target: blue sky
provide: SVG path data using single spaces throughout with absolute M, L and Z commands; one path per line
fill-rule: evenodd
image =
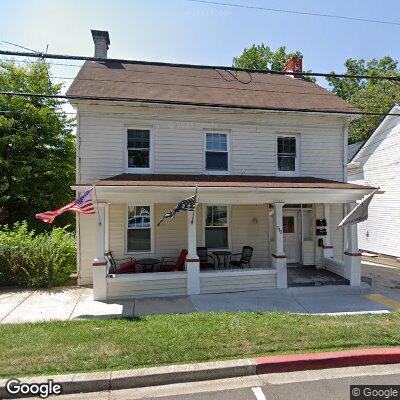
M 302 16 L 195 3 L 184 0 L 55 0 L 0 0 L 0 39 L 17 43 L 30 48 L 43 51 L 48 43 L 50 53 L 94 55 L 90 29 L 109 30 L 111 42 L 109 57 L 188 63 L 222 65 L 231 65 L 233 56 L 240 54 L 244 47 L 264 42 L 274 48 L 285 44 L 289 50 L 300 50 L 304 55 L 304 68 L 319 72 L 342 71 L 344 59 L 350 58 L 370 58 L 390 55 L 396 59 L 400 59 L 400 26 L 356 22 L 308 16 Z M 312 12 L 327 13 L 400 22 L 400 2 L 393 0 L 336 0 L 331 2 L 316 0 L 248 0 L 223 0 L 229 2 L 265 7 L 281 8 Z M 54 75 L 73 77 L 79 68 L 57 66 L 53 70 Z M 0 49 L 16 49 L 8 45 L 0 44 Z

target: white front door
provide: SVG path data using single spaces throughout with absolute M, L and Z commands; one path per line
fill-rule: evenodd
M 301 229 L 300 218 L 301 214 L 299 210 L 287 210 L 283 209 L 283 239 L 284 251 L 286 255 L 287 259 L 287 263 L 301 263 Z

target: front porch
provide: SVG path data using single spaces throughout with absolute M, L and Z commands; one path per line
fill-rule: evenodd
M 293 187 L 289 186 L 268 188 L 237 186 L 231 187 L 219 184 L 211 187 L 200 182 L 191 182 L 191 186 L 176 181 L 165 187 L 165 181 L 142 185 L 136 181 L 131 185 L 112 182 L 105 180 L 96 185 L 98 204 L 98 220 L 96 224 L 96 257 L 93 263 L 93 282 L 95 299 L 110 299 L 191 295 L 206 293 L 222 293 L 282 288 L 288 288 L 288 262 L 295 260 L 304 266 L 313 265 L 322 270 L 326 269 L 349 280 L 351 285 L 360 286 L 360 260 L 354 226 L 347 228 L 346 238 L 341 230 L 335 229 L 345 213 L 343 205 L 361 198 L 368 190 L 335 182 L 335 188 L 325 187 Z M 176 260 L 182 249 L 187 249 L 186 263 L 182 270 L 171 272 L 162 272 L 156 269 L 151 273 L 109 274 L 104 254 L 110 250 L 118 257 L 152 258 L 161 260 L 165 255 Z M 211 256 L 216 249 L 238 254 L 244 246 L 250 246 L 254 249 L 250 264 L 238 269 L 230 264 L 209 269 L 201 269 L 198 253 L 198 246 L 209 248 Z M 196 210 L 192 212 L 182 212 L 158 226 L 157 222 L 181 200 L 193 195 L 195 184 L 199 185 Z

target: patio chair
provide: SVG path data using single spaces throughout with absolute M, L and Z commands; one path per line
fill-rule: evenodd
M 178 258 L 175 263 L 171 263 L 172 258 L 168 257 L 163 257 L 161 261 L 160 267 L 160 271 L 162 272 L 179 271 L 183 271 L 185 267 L 185 262 L 188 252 L 186 249 L 182 249 L 180 254 Z
M 250 262 L 252 257 L 253 251 L 253 247 L 249 246 L 243 246 L 242 251 L 243 252 L 239 253 L 231 254 L 228 259 L 229 263 L 227 265 L 239 268 L 244 268 L 244 265 L 248 265 L 248 268 L 250 268 Z M 240 256 L 240 260 L 232 260 L 231 258 L 236 256 Z
M 108 261 L 110 265 L 110 267 L 108 273 L 111 274 L 115 274 L 134 273 L 135 269 L 138 264 L 138 260 L 135 259 L 130 257 L 126 258 L 119 259 L 115 259 L 111 251 L 110 251 L 106 253 L 105 252 L 105 256 Z
M 200 269 L 216 269 L 216 265 L 214 257 L 208 254 L 208 250 L 207 247 L 197 247 L 197 254 L 199 258 L 200 264 Z M 210 263 L 209 259 L 210 260 L 212 261 Z

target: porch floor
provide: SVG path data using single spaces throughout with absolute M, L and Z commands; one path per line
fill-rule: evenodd
M 338 285 L 348 285 L 350 284 L 349 280 L 330 271 L 325 269 L 318 269 L 314 266 L 288 265 L 288 287 L 309 286 Z

